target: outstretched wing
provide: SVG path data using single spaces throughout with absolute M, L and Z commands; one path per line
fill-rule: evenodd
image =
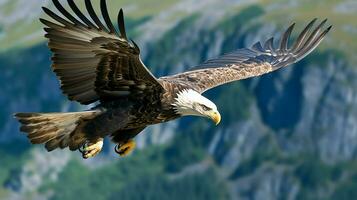
M 90 0 L 85 0 L 85 5 L 91 20 L 86 17 L 75 4 L 73 0 L 68 0 L 69 6 L 77 17 L 75 17 L 62 6 L 58 0 L 53 0 L 54 5 L 62 14 L 65 18 L 59 16 L 47 8 L 43 8 L 44 12 L 57 22 L 54 23 L 44 19 L 40 19 L 42 23 L 47 26 L 44 30 L 48 33 L 45 35 L 49 40 L 49 47 L 53 53 L 52 59 L 53 63 L 52 68 L 60 80 L 63 93 L 67 95 L 70 100 L 74 100 L 84 104 L 88 104 L 100 100 L 108 100 L 135 95 L 135 99 L 148 92 L 155 92 L 162 89 L 161 85 L 142 62 L 139 55 L 140 51 L 138 47 L 134 42 L 130 43 L 127 38 L 124 25 L 123 12 L 121 9 L 118 16 L 118 20 L 119 34 L 116 30 L 109 17 L 105 0 L 100 0 L 100 5 L 102 16 L 105 22 L 106 27 L 98 17 L 93 8 Z
M 250 48 L 239 49 L 235 51 L 207 61 L 186 72 L 172 76 L 162 77 L 163 80 L 175 82 L 202 93 L 207 90 L 226 83 L 251 77 L 258 76 L 268 73 L 296 62 L 302 59 L 318 46 L 318 45 L 331 28 L 331 26 L 324 30 L 323 27 L 327 20 L 322 21 L 312 32 L 311 29 L 316 20 L 314 18 L 300 34 L 294 44 L 289 49 L 288 43 L 294 24 L 291 25 L 282 36 L 280 40 L 279 47 L 274 47 L 274 38 L 267 39 L 263 47 L 259 41 Z

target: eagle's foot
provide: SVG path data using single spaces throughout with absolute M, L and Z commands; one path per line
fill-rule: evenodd
M 129 154 L 131 152 L 132 152 L 136 145 L 134 140 L 131 139 L 129 140 L 125 143 L 117 144 L 115 147 L 115 152 L 119 154 L 121 156 L 125 156 Z
M 95 156 L 102 150 L 103 144 L 103 138 L 100 138 L 93 142 L 90 141 L 85 144 L 82 150 L 80 150 L 84 159 L 90 158 Z

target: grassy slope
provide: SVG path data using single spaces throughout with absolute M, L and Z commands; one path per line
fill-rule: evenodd
M 44 41 L 44 39 L 42 36 L 42 30 L 43 26 L 38 20 L 34 20 L 30 22 L 21 20 L 7 28 L 5 37 L 1 37 L 0 40 L 1 45 L 0 48 L 0 52 L 7 51 L 8 49 L 19 48 L 25 48 L 33 46 Z M 176 1 L 172 0 L 163 1 L 157 0 L 146 0 L 142 2 L 136 4 L 129 0 L 118 0 L 114 1 L 108 1 L 108 9 L 110 13 L 113 20 L 116 19 L 118 10 L 122 7 L 129 11 L 125 13 L 126 17 L 134 20 L 138 20 L 154 14 L 167 8 L 172 5 Z M 5 13 L 18 12 L 17 8 L 13 5 L 15 1 L 9 1 L 4 7 L 0 8 L 0 11 Z M 82 9 L 85 7 L 83 1 L 78 1 L 77 5 Z M 97 6 L 94 2 L 94 8 L 99 7 L 99 1 Z M 40 17 L 46 18 L 43 13 Z M 97 9 L 97 13 L 101 12 Z
M 353 53 L 357 51 L 357 44 L 354 40 L 357 34 L 350 33 L 346 27 L 357 27 L 357 22 L 356 20 L 357 14 L 352 12 L 343 13 L 336 10 L 336 6 L 345 3 L 340 0 L 318 0 L 314 1 L 302 0 L 294 1 L 294 3 L 288 3 L 284 0 L 273 1 L 271 0 L 259 0 L 260 4 L 267 10 L 266 15 L 260 18 L 268 23 L 276 23 L 280 26 L 285 27 L 293 21 L 297 23 L 297 28 L 302 28 L 310 20 L 316 17 L 323 19 L 328 17 L 329 23 L 334 26 L 333 30 L 326 40 L 321 46 L 321 48 L 336 48 L 343 51 L 351 58 L 353 62 L 357 62 L 357 58 L 354 58 Z M 15 24 L 6 32 L 6 36 L 0 39 L 1 46 L 0 51 L 5 51 L 10 48 L 26 48 L 44 41 L 41 32 L 42 26 L 36 19 L 30 23 L 22 21 Z M 118 1 L 108 1 L 109 9 L 113 19 L 115 19 L 118 8 L 123 7 L 126 11 L 126 17 L 135 20 L 139 20 L 149 16 L 154 16 L 159 12 L 175 6 L 176 1 L 172 0 L 165 1 L 153 0 L 149 0 L 138 3 L 134 3 L 129 0 L 120 0 Z M 8 3 L 2 10 L 2 12 L 9 12 L 13 10 L 13 3 Z M 232 7 L 230 12 L 240 10 L 240 7 Z M 81 8 L 85 7 L 80 0 L 78 3 Z M 29 36 L 28 33 L 37 33 Z

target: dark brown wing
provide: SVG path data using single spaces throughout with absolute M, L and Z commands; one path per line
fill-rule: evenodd
M 310 31 L 316 19 L 313 19 L 300 34 L 292 47 L 288 48 L 288 43 L 294 24 L 289 27 L 280 39 L 279 47 L 274 47 L 273 37 L 265 42 L 263 47 L 260 42 L 253 45 L 250 49 L 244 48 L 207 61 L 192 69 L 186 72 L 179 74 L 161 78 L 165 80 L 182 84 L 199 92 L 203 92 L 214 87 L 230 82 L 256 76 L 259 76 L 296 62 L 302 59 L 318 46 L 318 45 L 331 28 L 331 26 L 324 30 L 323 27 L 327 20 L 322 21 L 312 32 Z
M 44 12 L 57 22 L 56 24 L 44 19 L 40 19 L 42 23 L 46 25 L 45 31 L 48 33 L 45 35 L 49 40 L 49 47 L 53 53 L 53 63 L 52 67 L 61 82 L 61 88 L 70 100 L 74 100 L 84 104 L 88 104 L 100 100 L 114 99 L 126 96 L 142 94 L 163 89 L 161 85 L 142 62 L 139 55 L 140 51 L 138 47 L 134 42 L 130 43 L 127 38 L 124 26 L 123 12 L 121 9 L 118 16 L 119 35 L 111 22 L 107 9 L 105 0 L 100 0 L 100 7 L 106 26 L 103 24 L 96 14 L 91 4 L 91 0 L 85 0 L 85 5 L 91 20 L 88 19 L 79 9 L 76 5 L 73 0 L 68 0 L 68 4 L 76 16 L 76 18 L 70 13 L 60 4 L 58 0 L 53 0 L 54 5 L 62 14 L 65 18 L 59 16 L 47 8 L 43 8 Z

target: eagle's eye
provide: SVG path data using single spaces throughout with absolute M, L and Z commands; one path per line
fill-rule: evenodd
M 212 110 L 212 109 L 202 104 L 200 104 L 200 105 L 204 111 L 208 111 Z

